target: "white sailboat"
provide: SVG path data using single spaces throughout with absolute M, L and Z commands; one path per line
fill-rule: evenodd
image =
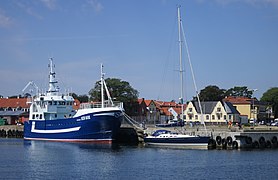
M 210 137 L 211 136 L 204 136 L 192 135 L 175 133 L 168 130 L 162 129 L 164 130 L 159 130 L 155 131 L 152 135 L 144 137 L 144 140 L 147 145 L 172 146 L 179 146 L 197 148 L 207 148 Z M 183 100 L 183 72 L 184 72 L 182 67 L 182 34 L 181 32 L 182 24 L 180 12 L 180 6 L 178 6 L 178 24 L 179 52 L 179 61 L 180 69 L 179 67 L 180 81 L 180 94 L 181 109 L 182 111 L 181 116 L 182 122 L 184 117 Z M 192 67 L 190 62 L 191 73 L 192 72 L 195 89 L 197 90 L 195 80 Z M 188 51 L 187 45 L 186 43 L 186 47 L 189 60 L 190 61 L 189 52 Z M 198 92 L 196 90 L 197 94 L 197 98 L 200 106 L 200 104 Z M 203 116 L 202 119 L 201 119 L 204 125 Z

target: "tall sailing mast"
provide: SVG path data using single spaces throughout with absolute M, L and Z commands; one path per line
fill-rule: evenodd
M 181 99 L 180 97 L 182 104 L 182 118 L 184 114 L 183 109 L 183 77 L 182 60 L 182 47 L 181 32 L 182 34 L 184 39 L 186 51 L 187 51 L 187 56 L 189 63 L 191 71 L 193 81 L 195 90 L 196 92 L 197 99 L 201 114 L 201 124 L 203 124 L 207 135 L 207 131 L 206 126 L 204 120 L 203 111 L 201 105 L 199 94 L 197 87 L 195 78 L 191 61 L 189 50 L 186 39 L 184 31 L 182 25 L 182 23 L 180 15 L 180 6 L 178 6 L 178 19 L 179 35 L 180 59 L 180 67 L 181 85 Z
M 182 57 L 182 47 L 181 30 L 181 21 L 180 10 L 180 6 L 178 6 L 178 34 L 179 50 L 179 61 L 180 69 L 179 67 L 180 79 L 180 86 L 181 84 L 180 91 L 180 100 L 182 113 L 181 114 L 181 119 L 183 122 L 184 114 L 184 110 L 183 93 L 184 89 L 183 88 L 183 74 Z

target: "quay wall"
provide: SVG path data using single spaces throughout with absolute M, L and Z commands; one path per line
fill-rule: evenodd
M 4 125 L 0 126 L 0 137 L 3 138 L 9 137 L 12 138 L 23 138 L 23 136 L 24 126 L 22 125 Z

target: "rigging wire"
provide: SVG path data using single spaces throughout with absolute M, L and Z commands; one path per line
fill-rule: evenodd
M 171 68 L 175 69 L 175 65 L 172 63 L 171 62 L 170 57 L 172 57 L 171 53 L 173 53 L 172 50 L 173 52 L 174 41 L 173 43 L 174 36 L 176 33 L 176 16 L 173 16 L 173 23 L 172 27 L 173 27 L 171 32 L 170 39 L 166 61 L 164 64 L 164 65 L 162 73 L 162 77 L 160 86 L 157 98 L 157 100 L 160 100 L 161 96 L 163 96 L 163 92 L 165 91 L 166 84 L 166 80 L 167 76 L 169 79 L 169 73 L 167 73 L 168 70 L 169 72 L 169 64 L 172 65 Z M 174 99 L 175 89 L 174 90 L 175 84 L 174 86 L 175 79 L 173 74 L 175 73 L 170 73 L 172 75 L 170 80 L 172 89 L 171 90 L 172 92 L 170 93 L 172 98 L 173 99 Z M 169 95 L 169 92 L 166 93 Z
M 181 27 L 184 40 L 185 48 L 186 48 L 187 56 L 189 63 L 190 68 L 193 82 L 196 93 L 197 98 L 199 107 L 200 108 L 201 118 L 201 122 L 204 126 L 206 133 L 207 135 L 207 131 L 206 126 L 204 122 L 203 110 L 202 109 L 200 100 L 199 95 L 199 93 L 197 87 L 194 73 L 193 68 L 191 61 L 189 50 L 188 44 L 186 38 L 184 30 L 182 23 L 182 20 L 181 22 Z

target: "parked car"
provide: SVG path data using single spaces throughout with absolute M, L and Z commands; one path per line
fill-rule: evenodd
M 276 121 L 272 123 L 271 126 L 278 126 L 278 122 Z

